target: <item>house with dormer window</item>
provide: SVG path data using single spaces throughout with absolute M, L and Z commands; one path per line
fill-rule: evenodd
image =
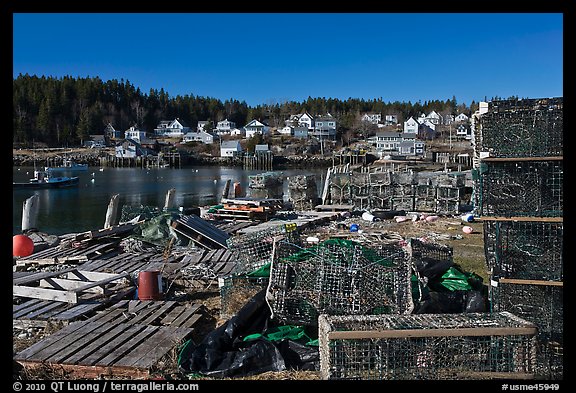
M 226 134 L 230 134 L 231 130 L 235 128 L 236 128 L 236 123 L 227 119 L 218 122 L 216 127 L 216 131 L 219 135 Z
M 287 126 L 298 127 L 307 127 L 308 130 L 312 131 L 314 128 L 314 117 L 307 112 L 303 112 L 305 113 L 290 116 L 290 118 L 284 122 Z
M 161 121 L 158 125 L 154 130 L 155 135 L 163 137 L 183 137 L 184 134 L 189 133 L 190 129 L 183 121 L 178 118 L 171 121 Z
M 381 122 L 381 113 L 366 113 L 361 117 L 361 121 L 373 124 L 377 124 Z
M 258 133 L 264 135 L 268 134 L 269 130 L 269 126 L 255 119 L 254 119 L 244 126 L 244 128 L 246 132 L 246 138 L 249 138 L 253 136 Z

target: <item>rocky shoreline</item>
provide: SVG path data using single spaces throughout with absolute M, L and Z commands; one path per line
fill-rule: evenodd
M 25 166 L 32 166 L 40 164 L 50 166 L 61 165 L 65 157 L 79 163 L 85 163 L 91 166 L 101 166 L 101 159 L 114 153 L 107 149 L 80 149 L 63 151 L 63 149 L 23 150 L 13 149 L 13 156 L 12 158 L 14 167 Z M 320 167 L 330 167 L 332 164 L 332 157 L 306 156 L 274 156 L 274 167 L 278 169 Z M 185 165 L 201 165 L 214 166 L 222 165 L 229 166 L 243 166 L 243 158 L 238 158 L 199 156 L 185 156 L 182 162 Z

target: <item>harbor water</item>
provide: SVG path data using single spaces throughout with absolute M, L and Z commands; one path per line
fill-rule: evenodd
M 265 173 L 260 170 L 245 170 L 239 167 L 198 166 L 179 169 L 169 168 L 142 169 L 138 168 L 107 168 L 89 167 L 88 171 L 80 172 L 62 172 L 63 176 L 80 176 L 80 184 L 74 187 L 59 189 L 13 189 L 13 235 L 21 233 L 23 203 L 35 193 L 39 198 L 39 212 L 37 220 L 37 229 L 42 232 L 53 235 L 84 232 L 103 228 L 110 199 L 118 193 L 120 204 L 119 214 L 123 206 L 139 207 L 143 206 L 164 207 L 167 192 L 171 189 L 175 189 L 175 206 L 186 208 L 219 204 L 227 180 L 231 180 L 231 191 L 234 183 L 239 182 L 242 190 L 248 190 L 249 176 Z M 327 173 L 325 168 L 309 168 L 273 171 L 284 178 L 284 198 L 287 199 L 287 177 L 299 175 L 315 175 L 319 196 Z M 13 182 L 25 182 L 33 176 L 34 167 L 13 167 Z

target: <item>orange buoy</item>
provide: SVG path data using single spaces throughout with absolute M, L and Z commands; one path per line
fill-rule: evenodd
M 153 271 L 141 271 L 138 276 L 138 300 L 159 300 L 162 298 L 161 289 L 161 278 L 160 271 L 155 270 Z
M 23 234 L 13 235 L 13 256 L 18 257 L 24 257 L 28 256 L 32 254 L 34 250 L 34 244 L 33 240 L 29 237 Z

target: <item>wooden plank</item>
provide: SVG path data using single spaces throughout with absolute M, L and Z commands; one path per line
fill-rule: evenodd
M 57 277 L 63 274 L 76 270 L 76 268 L 65 269 L 60 271 L 54 272 L 40 272 L 31 274 L 26 276 L 13 279 L 13 285 L 21 285 L 39 281 L 46 278 L 53 277 Z
M 121 273 L 106 279 L 101 280 L 94 282 L 89 283 L 77 288 L 71 289 L 71 292 L 77 293 L 86 291 L 88 289 L 93 288 L 98 286 L 102 286 L 118 280 L 120 279 L 127 278 L 129 277 L 129 273 Z
M 40 280 L 39 286 L 42 288 L 50 288 L 54 289 L 67 291 L 68 290 L 73 290 L 83 286 L 88 282 L 83 281 L 53 278 L 48 278 Z M 87 291 L 93 293 L 104 294 L 105 292 L 103 287 L 88 288 Z
M 153 314 L 141 322 L 142 324 L 146 324 L 146 325 L 154 323 L 156 320 L 166 313 L 173 307 L 178 304 L 177 303 L 176 301 L 165 301 L 159 309 Z
M 66 321 L 70 321 L 76 319 L 89 313 L 97 311 L 99 308 L 103 307 L 103 303 L 94 302 L 96 303 L 91 303 L 79 304 L 75 306 L 55 314 L 51 316 L 51 319 Z
M 17 296 L 34 298 L 41 299 L 71 303 L 78 303 L 78 295 L 76 292 L 72 292 L 59 290 L 45 288 L 21 286 L 15 285 L 13 288 L 13 295 Z
M 127 327 L 125 324 L 118 324 L 105 335 L 89 344 L 81 351 L 68 358 L 65 363 L 70 364 L 95 365 L 98 361 L 114 351 L 114 349 L 125 343 L 144 329 L 144 326 L 140 325 L 131 325 Z
M 161 327 L 158 331 L 152 338 L 141 345 L 134 351 L 128 355 L 117 361 L 114 365 L 119 366 L 141 368 L 149 368 L 156 364 L 161 358 L 192 332 L 192 329 L 175 328 L 167 327 Z
M 546 157 L 487 157 L 479 159 L 483 162 L 507 162 L 528 161 L 562 161 L 564 156 L 548 156 Z
M 462 379 L 522 379 L 520 380 L 529 379 L 535 379 L 535 374 L 528 373 L 514 372 L 487 372 L 465 371 L 456 372 L 456 376 Z
M 13 318 L 18 317 L 27 313 L 27 312 L 35 310 L 44 306 L 44 305 L 49 303 L 48 301 L 37 299 L 31 299 L 24 302 L 19 305 L 13 305 Z
M 57 312 L 61 311 L 62 307 L 64 307 L 64 304 L 59 302 L 50 302 L 41 308 L 31 312 L 22 316 L 21 319 L 33 319 L 37 317 L 41 317 L 41 319 L 47 319 L 47 316 L 42 316 L 47 313 L 50 315 L 49 311 L 54 311 L 54 309 L 58 309 Z
M 81 270 L 79 269 L 72 272 L 67 273 L 67 279 L 71 280 L 92 281 L 97 281 L 113 277 L 115 275 L 111 273 Z M 124 281 L 128 281 L 127 279 Z
M 79 330 L 74 334 L 62 339 L 54 349 L 59 349 L 42 360 L 51 363 L 71 363 L 73 362 L 66 360 L 77 353 L 85 353 L 85 349 L 94 341 L 101 341 L 104 336 L 110 331 L 114 329 L 117 325 L 109 323 L 105 323 L 94 329 L 90 328 L 90 323 L 85 323 L 85 329 Z
M 358 339 L 403 338 L 444 337 L 469 337 L 492 336 L 527 335 L 529 336 L 537 334 L 537 327 L 517 327 L 515 328 L 459 328 L 449 329 L 445 328 L 433 329 L 412 329 L 390 330 L 374 331 L 376 330 L 356 331 L 334 331 L 328 333 L 328 339 Z
M 185 311 L 176 318 L 170 323 L 170 326 L 178 327 L 182 325 L 193 315 L 203 306 L 199 303 L 195 303 L 190 306 L 186 307 Z
M 518 216 L 507 217 L 499 216 L 481 216 L 475 219 L 475 221 L 507 221 L 530 222 L 540 222 L 547 223 L 545 222 L 556 223 L 563 223 L 563 217 L 538 217 L 528 216 L 530 217 Z
M 114 349 L 114 351 L 98 361 L 96 365 L 103 366 L 110 366 L 114 364 L 119 360 L 125 357 L 129 353 L 133 351 L 137 351 L 140 345 L 144 342 L 149 342 L 153 341 L 151 338 L 159 328 L 158 326 L 154 326 L 148 325 L 146 327 L 130 340 L 122 344 Z M 152 356 L 149 352 L 147 356 Z
M 51 347 L 55 346 L 63 338 L 74 336 L 75 332 L 84 328 L 87 321 L 82 322 L 77 322 L 69 324 L 56 332 L 18 353 L 14 357 L 15 360 L 30 360 L 34 359 L 37 361 L 42 361 L 42 356 L 38 355 L 44 353 L 52 351 Z M 90 325 L 93 329 L 103 324 L 99 322 L 91 322 Z
M 202 315 L 200 314 L 194 314 L 194 315 L 185 321 L 183 322 L 185 323 L 180 324 L 179 327 L 188 328 L 193 328 L 193 327 L 202 317 Z
M 521 279 L 500 278 L 499 283 L 515 284 L 530 285 L 554 286 L 558 286 L 563 287 L 563 281 L 538 280 L 522 279 Z
M 162 306 L 164 302 L 148 301 L 146 307 L 145 307 L 138 310 L 137 314 L 134 318 L 130 319 L 129 323 L 132 324 L 140 323 L 143 319 L 145 319 L 156 312 Z
M 163 325 L 169 325 L 177 318 L 183 313 L 185 312 L 186 308 L 185 306 L 178 306 L 170 310 L 170 311 L 161 321 L 162 326 Z

